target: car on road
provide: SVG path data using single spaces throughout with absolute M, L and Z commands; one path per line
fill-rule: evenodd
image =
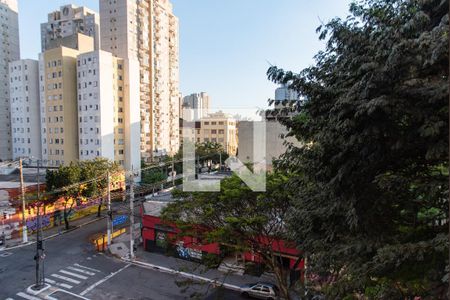
M 241 287 L 241 294 L 245 297 L 250 297 L 260 299 L 271 300 L 280 299 L 280 295 L 279 288 L 275 285 L 271 283 L 261 282 L 257 282 L 259 283 L 248 284 Z

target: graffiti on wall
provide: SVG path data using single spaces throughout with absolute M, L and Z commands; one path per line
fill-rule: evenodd
M 184 243 L 181 241 L 182 242 L 177 242 L 177 245 L 176 250 L 179 257 L 181 258 L 191 260 L 189 259 L 200 260 L 202 259 L 202 253 L 200 250 L 184 247 Z
M 31 231 L 34 231 L 38 229 L 38 221 L 36 216 L 35 218 L 29 219 L 28 219 L 26 223 L 27 225 L 27 229 Z M 41 221 L 41 228 L 45 228 L 49 226 L 50 226 L 50 215 L 44 215 L 40 217 Z

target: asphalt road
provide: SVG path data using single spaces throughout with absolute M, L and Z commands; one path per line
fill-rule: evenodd
M 36 244 L 0 252 L 0 299 L 18 299 L 39 300 L 49 295 L 55 299 L 65 300 L 88 299 L 96 300 L 109 299 L 153 299 L 157 300 L 172 299 L 241 299 L 240 294 L 233 292 L 214 289 L 204 284 L 189 282 L 173 275 L 135 266 L 96 252 L 91 241 L 92 236 L 105 230 L 105 221 L 101 221 L 92 223 L 81 228 L 46 241 L 44 246 L 46 251 L 45 266 L 45 273 L 50 287 L 44 292 L 36 296 L 31 294 L 27 288 L 34 284 L 35 276 L 35 262 L 33 258 L 35 254 Z

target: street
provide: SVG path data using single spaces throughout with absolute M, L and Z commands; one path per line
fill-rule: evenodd
M 36 300 L 51 296 L 47 299 L 205 299 L 237 299 L 241 297 L 235 292 L 215 290 L 205 284 L 188 282 L 183 278 L 178 278 L 173 275 L 135 266 L 96 252 L 90 238 L 105 229 L 105 222 L 102 220 L 46 241 L 44 246 L 46 251 L 45 266 L 45 278 L 50 288 L 37 295 L 33 295 L 26 289 L 35 283 L 35 262 L 33 258 L 35 254 L 36 244 L 14 249 L 10 249 L 0 252 L 0 299 L 27 299 Z

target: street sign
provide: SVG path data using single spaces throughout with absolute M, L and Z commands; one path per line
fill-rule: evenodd
M 128 217 L 126 216 L 128 215 L 120 215 L 116 217 L 113 220 L 112 225 L 115 226 L 120 225 L 126 222 Z

